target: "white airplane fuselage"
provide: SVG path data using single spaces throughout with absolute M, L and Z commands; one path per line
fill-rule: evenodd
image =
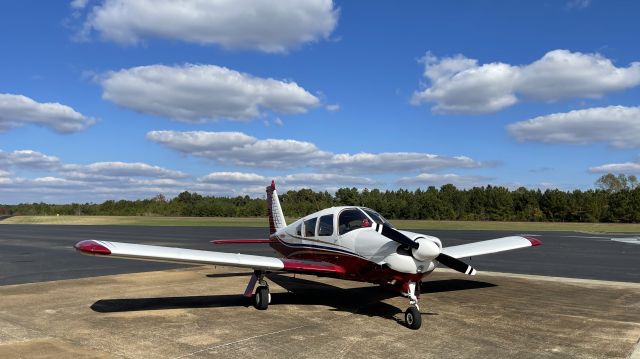
M 270 244 L 277 252 L 290 259 L 332 263 L 344 267 L 345 273 L 339 278 L 380 284 L 395 283 L 418 282 L 426 275 L 432 272 L 436 266 L 432 258 L 422 261 L 417 260 L 410 251 L 404 250 L 400 244 L 384 236 L 377 231 L 381 217 L 375 218 L 368 211 L 376 213 L 367 208 L 352 206 L 328 208 L 306 216 L 272 234 Z M 344 211 L 359 211 L 365 224 L 347 231 L 340 221 Z M 436 245 L 438 252 L 442 247 L 441 241 L 435 237 L 407 231 L 399 231 L 414 241 L 429 241 Z

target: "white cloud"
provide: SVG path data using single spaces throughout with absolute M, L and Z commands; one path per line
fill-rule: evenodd
M 80 35 L 87 38 L 92 31 L 99 32 L 103 39 L 123 44 L 136 44 L 147 38 L 163 38 L 201 44 L 217 44 L 229 49 L 254 49 L 271 53 L 285 52 L 302 44 L 328 38 L 337 25 L 339 12 L 331 0 L 281 0 L 276 2 L 265 0 L 245 0 L 240 3 L 232 0 L 215 0 L 211 1 L 197 0 L 106 0 L 101 4 L 94 7 L 87 17 Z M 83 1 L 74 1 L 79 6 Z
M 615 148 L 628 148 L 640 146 L 640 107 L 611 106 L 570 111 L 566 113 L 558 113 L 542 116 L 508 125 L 507 128 L 510 134 L 519 141 L 538 141 L 546 143 L 559 143 L 586 144 L 594 142 L 605 142 Z
M 318 149 L 314 144 L 301 141 L 272 139 L 260 140 L 239 132 L 217 132 L 195 131 L 190 132 L 168 131 L 152 131 L 147 134 L 147 138 L 155 142 L 186 154 L 207 158 L 221 162 L 253 167 L 274 168 L 282 168 L 303 167 L 317 159 L 327 157 L 327 153 Z
M 13 128 L 22 126 L 28 124 L 33 124 L 47 127 L 59 133 L 67 133 L 78 132 L 95 123 L 95 120 L 80 113 L 68 106 L 57 103 L 39 103 L 28 97 L 22 95 L 10 94 L 0 94 L 0 132 Z
M 488 185 L 493 179 L 488 177 L 478 176 L 467 176 L 455 174 L 444 174 L 423 173 L 412 177 L 402 177 L 396 182 L 400 185 L 429 186 L 434 186 L 438 187 L 447 184 L 452 184 L 460 188 L 468 188 L 484 186 Z
M 72 0 L 70 4 L 71 8 L 78 10 L 80 10 L 86 7 L 88 0 Z
M 335 154 L 329 159 L 318 162 L 318 167 L 342 171 L 349 173 L 379 173 L 402 172 L 414 172 L 418 171 L 452 167 L 469 168 L 482 167 L 482 163 L 465 156 L 454 156 L 454 157 L 423 153 L 409 152 L 389 152 L 376 154 L 370 153 L 344 154 Z
M 468 113 L 488 113 L 495 112 L 515 104 L 520 98 L 545 101 L 554 101 L 570 98 L 599 98 L 610 92 L 623 90 L 640 85 L 640 62 L 633 62 L 627 67 L 616 67 L 611 60 L 597 53 L 582 53 L 559 49 L 548 52 L 540 59 L 528 65 L 513 65 L 499 62 L 479 64 L 477 60 L 460 55 L 440 59 L 429 53 L 422 59 L 425 64 L 424 76 L 430 83 L 424 90 L 414 92 L 412 99 L 412 104 L 435 103 L 433 110 L 437 112 Z
M 272 139 L 260 140 L 239 132 L 216 132 L 196 131 L 190 132 L 168 131 L 152 131 L 146 134 L 148 139 L 177 151 L 195 156 L 208 158 L 219 162 L 245 166 L 265 168 L 296 168 L 309 167 L 323 170 L 340 171 L 344 173 L 372 173 L 413 172 L 428 169 L 455 167 L 471 168 L 484 166 L 484 164 L 465 156 L 457 156 L 453 157 L 422 153 L 407 152 L 342 154 L 335 154 L 321 150 L 313 143 L 294 140 Z
M 334 174 L 320 173 L 300 173 L 283 176 L 267 177 L 255 173 L 233 172 L 214 172 L 198 179 L 199 182 L 204 183 L 225 186 L 230 186 L 229 190 L 235 191 L 239 189 L 239 193 L 263 194 L 265 186 L 269 184 L 272 178 L 274 179 L 279 189 L 284 192 L 288 190 L 306 188 L 312 188 L 316 190 L 334 189 L 346 186 L 359 185 L 369 185 L 378 183 L 370 178 Z
M 57 157 L 51 156 L 32 150 L 16 150 L 11 152 L 7 152 L 0 150 L 0 166 L 28 168 L 34 169 L 51 168 L 56 167 L 61 163 Z
M 567 4 L 567 8 L 570 9 L 584 9 L 590 6 L 591 2 L 591 0 L 569 0 Z
M 251 184 L 267 184 L 268 180 L 266 177 L 254 173 L 232 172 L 214 172 L 209 174 L 198 179 L 201 182 L 207 183 L 222 184 L 244 184 L 242 185 Z
M 301 185 L 315 188 L 318 185 L 325 187 L 330 186 L 361 185 L 369 185 L 377 183 L 372 179 L 368 178 L 336 174 L 318 173 L 299 173 L 297 174 L 293 174 L 278 178 L 278 181 L 288 186 Z
M 155 65 L 136 67 L 107 73 L 100 79 L 103 90 L 103 98 L 121 106 L 140 112 L 192 123 L 199 123 L 222 119 L 245 121 L 264 115 L 266 110 L 285 114 L 296 114 L 303 113 L 320 104 L 320 100 L 294 82 L 276 80 L 269 78 L 260 78 L 226 68 L 213 65 L 197 65 L 187 64 L 180 66 Z
M 340 110 L 340 105 L 338 104 L 330 104 L 325 106 L 326 110 L 332 112 L 336 112 Z
M 182 172 L 144 163 L 110 162 L 98 162 L 85 165 L 75 164 L 64 164 L 56 157 L 31 150 L 19 150 L 10 152 L 0 151 L 0 197 L 3 203 L 11 203 L 41 201 L 49 201 L 57 203 L 82 202 L 92 202 L 109 199 L 138 198 L 147 197 L 162 193 L 170 196 L 193 187 L 194 183 L 184 179 L 189 176 Z M 32 178 L 19 177 L 19 172 L 24 169 L 45 172 L 43 176 Z M 8 172 L 4 168 L 14 168 L 18 174 Z
M 78 177 L 97 175 L 97 176 L 116 177 L 141 177 L 164 178 L 174 179 L 187 177 L 187 174 L 180 171 L 171 170 L 161 167 L 138 162 L 134 163 L 120 162 L 98 162 L 87 165 L 83 165 L 71 164 L 62 166 L 67 176 L 71 175 Z
M 613 163 L 605 164 L 589 168 L 589 172 L 594 173 L 613 173 L 636 174 L 640 174 L 640 160 L 639 158 L 636 162 Z

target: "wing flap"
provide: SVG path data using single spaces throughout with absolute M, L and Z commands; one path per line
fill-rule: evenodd
M 540 245 L 542 242 L 535 238 L 518 236 L 511 236 L 501 238 L 483 241 L 460 245 L 443 248 L 441 252 L 455 258 L 459 258 L 470 257 L 494 253 L 517 249 Z
M 107 256 L 108 257 L 179 263 L 221 265 L 235 267 L 269 270 L 280 270 L 284 269 L 284 264 L 282 260 L 271 257 L 219 252 L 168 247 L 136 244 L 117 242 L 94 240 L 85 240 L 76 244 L 74 248 L 83 254 Z
M 334 264 L 325 262 L 305 261 L 301 260 L 283 259 L 284 266 L 283 270 L 291 272 L 299 273 L 320 274 L 336 274 L 340 275 L 346 273 L 346 270 L 341 266 Z

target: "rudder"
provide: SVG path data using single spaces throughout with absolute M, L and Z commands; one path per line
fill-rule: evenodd
M 279 200 L 275 187 L 275 182 L 273 179 L 271 185 L 266 187 L 268 212 L 270 229 L 270 235 L 274 234 L 278 230 L 286 227 L 286 224 L 284 216 Z

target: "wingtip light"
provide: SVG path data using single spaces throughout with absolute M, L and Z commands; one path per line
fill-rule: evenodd
M 93 240 L 84 240 L 75 244 L 74 247 L 76 250 L 81 252 L 85 254 L 96 255 L 108 255 L 112 253 L 108 248 L 101 244 Z
M 532 237 L 523 237 L 526 239 L 530 242 L 531 242 L 531 246 L 537 246 L 542 244 L 542 242 L 536 238 Z

